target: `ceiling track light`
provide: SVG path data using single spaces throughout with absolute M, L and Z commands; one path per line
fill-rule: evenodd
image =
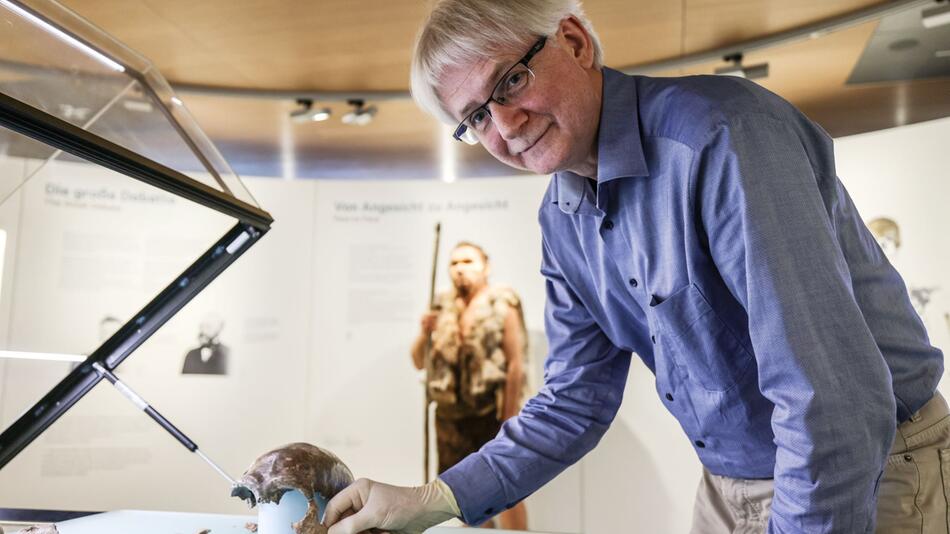
M 945 25 L 950 24 L 950 2 L 938 1 L 936 5 L 926 8 L 921 13 L 921 22 L 924 27 L 930 29 Z
M 769 77 L 769 63 L 764 63 L 748 66 L 743 66 L 742 62 L 743 58 L 742 52 L 724 56 L 723 61 L 731 64 L 714 70 L 716 75 L 724 75 L 735 76 L 745 78 L 750 80 Z
M 290 118 L 292 122 L 299 123 L 319 122 L 329 119 L 332 113 L 329 107 L 313 108 L 313 100 L 309 99 L 299 99 L 295 102 L 301 107 L 290 112 Z
M 364 100 L 360 99 L 351 99 L 346 102 L 355 108 L 344 115 L 341 120 L 344 124 L 362 126 L 368 125 L 373 119 L 378 111 L 377 106 L 366 106 Z

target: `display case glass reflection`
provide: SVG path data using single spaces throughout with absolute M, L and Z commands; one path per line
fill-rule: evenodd
M 0 235 L 6 236 L 0 249 L 0 479 L 4 507 L 39 507 L 22 488 L 24 480 L 37 485 L 42 477 L 95 463 L 97 459 L 75 454 L 63 436 L 95 442 L 108 435 L 121 450 L 122 419 L 66 416 L 71 407 L 123 401 L 98 399 L 106 386 L 94 387 L 103 379 L 92 364 L 114 370 L 267 231 L 272 219 L 257 204 L 151 63 L 55 2 L 42 0 L 26 3 L 0 0 L 0 191 Z M 109 450 L 116 470 L 135 460 L 136 451 Z M 139 413 L 133 427 L 152 423 Z M 205 363 L 203 346 L 196 352 L 199 363 Z M 183 366 L 178 353 L 167 356 Z M 210 322 L 204 332 L 222 328 Z
M 0 0 L 0 25 L 4 28 L 0 58 L 0 92 L 170 168 L 176 169 L 191 178 L 254 206 L 254 200 L 223 158 L 198 127 L 180 100 L 150 62 L 55 2 L 43 0 L 24 5 L 8 0 Z

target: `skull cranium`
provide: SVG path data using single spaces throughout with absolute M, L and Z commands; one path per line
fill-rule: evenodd
M 237 496 L 254 506 L 258 503 L 279 503 L 282 496 L 289 491 L 298 490 L 309 500 L 306 516 L 293 526 L 297 534 L 323 534 L 327 530 L 319 523 L 319 511 L 315 496 L 327 501 L 353 482 L 353 474 L 337 456 L 323 449 L 307 443 L 292 443 L 267 452 L 255 460 L 232 491 L 232 496 Z

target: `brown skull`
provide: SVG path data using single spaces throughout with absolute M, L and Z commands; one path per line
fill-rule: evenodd
M 307 443 L 292 443 L 267 452 L 255 460 L 232 491 L 232 496 L 236 496 L 246 501 L 253 507 L 258 503 L 278 503 L 283 495 L 288 491 L 299 490 L 309 501 L 307 513 L 301 521 L 292 525 L 298 534 L 322 534 L 327 531 L 319 522 L 319 511 L 313 495 L 318 494 L 327 501 L 353 482 L 352 473 L 336 456 L 328 451 Z

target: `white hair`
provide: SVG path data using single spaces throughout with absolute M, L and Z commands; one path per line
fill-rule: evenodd
M 432 10 L 417 36 L 411 68 L 411 93 L 416 102 L 423 110 L 449 125 L 456 122 L 436 93 L 440 78 L 448 68 L 477 62 L 487 57 L 528 47 L 541 36 L 553 36 L 564 18 L 572 15 L 578 19 L 591 38 L 594 50 L 594 66 L 602 66 L 602 49 L 598 38 L 584 12 L 579 0 L 436 0 Z

